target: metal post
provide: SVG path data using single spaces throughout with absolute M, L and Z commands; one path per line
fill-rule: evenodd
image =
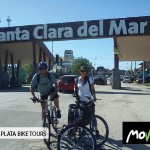
M 8 15 L 7 21 L 8 23 L 8 27 L 10 27 L 10 22 L 12 21 Z
M 145 84 L 145 62 L 143 60 L 143 84 Z
M 131 62 L 131 77 L 132 75 L 132 60 Z
M 95 62 L 97 58 L 95 58 L 94 61 L 94 70 L 95 68 Z
M 52 56 L 53 54 L 53 40 L 52 42 Z

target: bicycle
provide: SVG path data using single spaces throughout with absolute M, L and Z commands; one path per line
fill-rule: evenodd
M 58 136 L 57 145 L 57 149 L 60 150 L 72 149 L 83 150 L 83 149 L 90 150 L 95 150 L 97 146 L 96 147 L 96 142 L 95 137 L 92 131 L 84 125 L 82 125 L 81 120 L 80 113 L 80 109 L 83 108 L 83 105 L 79 103 L 76 103 L 74 106 L 74 115 L 73 122 L 72 124 L 68 124 L 64 129 L 62 129 Z
M 34 103 L 39 102 L 45 103 L 45 108 L 43 112 L 43 117 L 44 115 L 42 122 L 43 127 L 49 128 L 48 129 L 49 133 L 47 134 L 49 134 L 47 139 L 44 139 L 44 143 L 47 145 L 50 144 L 50 140 L 51 136 L 55 138 L 57 138 L 57 136 L 56 135 L 52 133 L 51 129 L 53 128 L 53 129 L 57 135 L 59 132 L 57 125 L 59 124 L 59 122 L 57 118 L 56 108 L 53 104 L 53 102 L 52 104 L 53 99 L 51 99 L 50 95 L 48 100 L 48 98 L 44 100 L 37 99 L 33 98 L 30 98 Z
M 109 133 L 109 128 L 107 122 L 100 116 L 95 114 L 95 106 L 94 109 L 94 113 L 92 117 L 87 114 L 86 113 L 88 112 L 89 113 L 91 112 L 87 109 L 87 111 L 85 114 L 87 116 L 89 116 L 89 119 L 91 117 L 91 119 L 89 123 L 87 123 L 87 127 L 92 131 L 94 135 L 96 140 L 97 148 L 99 148 L 101 146 L 107 141 Z M 72 109 L 69 109 L 68 114 L 68 124 L 69 124 L 73 123 L 74 117 L 74 107 L 76 107 L 76 104 L 70 104 L 70 108 Z M 93 103 L 97 102 L 92 100 L 93 99 L 89 99 L 89 102 L 87 104 Z M 75 102 L 80 101 L 78 96 L 73 96 L 76 97 L 77 101 Z M 96 99 L 99 100 L 101 99 Z

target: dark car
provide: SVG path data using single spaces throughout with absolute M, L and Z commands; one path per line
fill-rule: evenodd
M 143 79 L 141 78 L 137 78 L 136 81 L 137 83 L 142 84 L 143 83 Z M 145 79 L 145 83 L 150 83 L 150 76 L 147 76 Z
M 65 75 L 61 76 L 58 82 L 58 90 L 61 91 L 74 91 L 74 87 L 75 79 L 79 76 L 75 75 Z
M 106 85 L 107 83 L 106 78 L 104 76 L 100 75 L 96 75 L 94 78 L 94 84 L 101 85 Z

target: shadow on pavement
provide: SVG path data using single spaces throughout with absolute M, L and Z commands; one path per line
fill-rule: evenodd
M 148 145 L 140 144 L 122 144 L 122 140 L 116 140 L 109 138 L 108 138 L 107 142 L 98 150 L 117 150 L 128 149 L 126 148 L 133 150 L 149 150 L 150 148 L 150 147 L 146 146 Z
M 132 91 L 143 91 L 139 89 L 134 89 L 129 87 L 122 87 L 121 90 L 125 90 Z
M 47 146 L 48 150 L 52 150 L 57 149 L 57 141 L 55 141 L 57 140 L 53 141 L 48 145 Z
M 96 91 L 96 94 L 123 94 L 136 95 L 150 95 L 150 94 L 141 92 L 140 93 L 138 92 L 139 93 L 134 92 L 130 93 L 132 92 L 115 92 L 101 91 Z
M 4 89 L 0 89 L 0 92 L 30 92 L 29 87 L 30 86 L 24 86 L 26 87 L 22 87 L 14 89 L 10 88 Z M 34 90 L 37 91 L 37 89 Z
M 62 91 L 59 93 L 68 94 L 73 94 L 75 92 L 73 91 Z

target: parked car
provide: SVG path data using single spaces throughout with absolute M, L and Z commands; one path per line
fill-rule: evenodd
M 105 77 L 101 75 L 96 75 L 94 78 L 94 84 L 101 85 L 106 85 L 107 83 L 107 81 Z
M 77 78 L 77 75 L 65 75 L 61 76 L 58 82 L 58 90 L 61 91 L 74 91 L 74 88 L 75 78 Z
M 125 83 L 132 83 L 131 77 L 129 76 L 124 76 L 122 82 Z
M 142 84 L 143 83 L 143 79 L 141 78 L 137 78 L 136 81 L 137 83 Z M 150 76 L 147 76 L 145 79 L 145 83 L 150 83 Z

